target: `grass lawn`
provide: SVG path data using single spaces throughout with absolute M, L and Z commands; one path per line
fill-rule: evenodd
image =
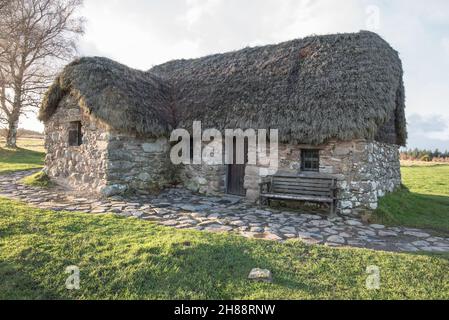
M 19 170 L 25 170 L 39 168 L 43 166 L 44 155 L 43 140 L 41 139 L 18 139 L 18 149 L 9 149 L 2 147 L 0 147 L 0 174 L 7 173 Z M 5 146 L 4 145 L 4 141 L 0 140 L 0 146 Z
M 14 201 L 0 199 L 0 299 L 90 299 L 313 299 L 449 299 L 449 256 L 433 256 L 389 253 L 358 249 L 335 249 L 322 246 L 309 246 L 296 242 L 279 243 L 260 240 L 252 240 L 228 234 L 215 234 L 177 229 L 160 226 L 142 220 L 105 215 L 90 215 L 79 213 L 57 212 L 35 209 Z M 252 267 L 268 268 L 273 272 L 274 284 L 255 283 L 246 279 Z M 79 266 L 81 278 L 80 290 L 69 291 L 65 287 L 66 277 L 65 268 L 72 265 Z M 379 290 L 369 290 L 365 288 L 366 267 L 374 264 L 380 268 L 381 284 Z
M 427 228 L 432 229 L 438 232 L 449 234 L 449 165 L 437 165 L 433 166 L 409 166 L 401 168 L 403 181 L 405 188 L 381 199 L 375 218 L 379 222 L 391 225 L 403 225 L 412 227 Z
M 449 255 L 422 255 L 390 253 L 359 249 L 335 249 L 322 246 L 308 246 L 298 242 L 279 243 L 248 239 L 228 234 L 214 234 L 163 227 L 142 220 L 106 215 L 89 215 L 81 213 L 57 212 L 36 209 L 15 201 L 0 198 L 0 299 L 269 299 L 449 299 Z M 440 230 L 448 230 L 449 186 L 449 166 L 403 168 L 404 183 L 410 190 L 393 194 L 382 200 L 378 214 L 384 223 L 431 227 Z M 0 149 L 0 173 L 41 167 L 44 156 L 41 140 L 19 140 L 20 150 Z M 69 291 L 65 288 L 66 266 L 79 266 L 81 277 L 80 290 Z M 253 267 L 268 268 L 273 272 L 274 283 L 253 283 L 246 278 Z M 381 286 L 379 290 L 367 290 L 365 284 L 367 277 L 366 268 L 373 264 L 380 268 Z M 46 184 L 46 180 L 34 175 L 24 182 Z

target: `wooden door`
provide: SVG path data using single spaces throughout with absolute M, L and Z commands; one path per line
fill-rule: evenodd
M 231 164 L 233 165 L 228 165 L 228 172 L 227 181 L 228 183 L 227 190 L 229 194 L 244 196 L 245 196 L 244 181 L 245 169 L 245 165 L 243 164 Z
M 227 192 L 234 195 L 245 196 L 246 192 L 244 188 L 244 182 L 245 170 L 246 164 L 236 164 L 236 142 L 234 137 L 233 150 L 234 159 L 233 164 L 228 165 L 227 172 Z M 245 163 L 247 163 L 248 159 L 247 153 L 248 149 L 247 139 L 245 139 L 244 147 L 245 157 Z

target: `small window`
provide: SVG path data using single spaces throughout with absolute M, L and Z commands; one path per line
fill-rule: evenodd
M 301 170 L 304 171 L 313 171 L 318 172 L 319 170 L 319 150 L 315 149 L 304 149 L 302 150 L 301 151 Z
M 82 139 L 81 122 L 79 121 L 73 121 L 75 122 L 70 122 L 68 132 L 69 146 L 80 146 L 82 143 Z

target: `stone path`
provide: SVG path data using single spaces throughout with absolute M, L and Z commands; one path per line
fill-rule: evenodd
M 188 228 L 213 232 L 234 232 L 246 237 L 280 241 L 288 239 L 299 239 L 309 244 L 325 244 L 331 246 L 348 246 L 369 248 L 379 250 L 407 252 L 425 251 L 430 252 L 449 252 L 449 238 L 435 237 L 422 230 L 400 227 L 388 227 L 374 224 L 366 225 L 359 220 L 341 217 L 328 218 L 313 214 L 302 214 L 271 208 L 260 208 L 244 202 L 241 198 L 228 195 L 214 197 L 197 195 L 180 188 L 169 189 L 156 196 L 143 195 L 127 197 L 115 197 L 107 199 L 94 198 L 87 194 L 75 194 L 59 188 L 48 190 L 21 185 L 18 181 L 34 171 L 25 171 L 0 176 L 0 196 L 24 201 L 36 207 L 60 211 L 77 211 L 95 214 L 114 213 L 118 215 L 138 218 L 181 229 Z

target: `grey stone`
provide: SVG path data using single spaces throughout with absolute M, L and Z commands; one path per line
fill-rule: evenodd
M 398 233 L 393 231 L 385 230 L 380 230 L 379 232 L 378 230 L 378 235 L 382 237 L 397 237 L 398 235 Z
M 150 153 L 159 152 L 163 152 L 164 150 L 164 146 L 161 144 L 157 142 L 153 143 L 143 143 L 142 145 L 142 149 L 146 152 Z
M 249 274 L 248 279 L 259 282 L 264 282 L 271 283 L 273 280 L 271 271 L 267 269 L 265 269 L 255 268 L 251 270 Z
M 132 214 L 133 216 L 139 218 L 143 216 L 144 214 L 144 212 L 140 211 L 133 211 Z
M 152 180 L 152 176 L 149 174 L 145 172 L 142 173 L 141 172 L 138 176 L 138 179 L 144 181 L 150 181 Z
M 302 214 L 301 216 L 307 219 L 314 220 L 318 220 L 323 219 L 320 216 L 316 215 L 306 214 Z
M 332 226 L 332 223 L 328 221 L 324 220 L 313 220 L 309 222 L 309 225 L 311 225 L 315 227 L 320 227 L 320 228 Z
M 280 229 L 281 232 L 285 234 L 286 233 L 295 233 L 296 235 L 296 229 L 293 227 L 284 227 Z
M 103 196 L 108 197 L 109 197 L 122 194 L 129 188 L 126 185 L 116 184 L 112 185 L 109 185 L 102 188 L 101 191 L 100 191 Z
M 233 230 L 233 228 L 229 226 L 226 226 L 218 224 L 213 224 L 206 226 L 204 229 L 211 232 L 227 232 Z
M 166 226 L 174 226 L 178 224 L 179 224 L 179 222 L 175 220 L 163 220 L 165 221 L 161 221 L 161 225 L 162 224 Z
M 303 232 L 298 232 L 298 238 L 304 239 L 311 238 L 312 238 L 312 234 L 311 233 Z
M 357 220 L 346 220 L 345 223 L 346 224 L 350 226 L 363 226 L 363 223 Z
M 264 216 L 271 216 L 272 214 L 272 212 L 264 210 L 256 210 L 255 213 L 256 214 Z
M 407 235 L 419 238 L 427 238 L 431 236 L 428 233 L 416 231 L 406 231 L 405 230 L 404 235 Z
M 352 235 L 346 232 L 342 232 L 338 234 L 340 235 L 339 236 L 343 238 L 351 238 L 352 236 Z
M 407 243 L 398 243 L 400 244 L 396 244 L 396 246 L 399 250 L 407 252 L 417 252 L 420 250 L 411 244 Z
M 185 204 L 179 207 L 182 209 L 188 211 L 202 211 L 210 208 L 210 206 L 206 205 L 197 205 Z
M 425 247 L 429 246 L 429 242 L 425 241 L 415 241 L 411 243 L 412 245 L 420 247 Z
M 369 225 L 371 228 L 378 229 L 385 229 L 385 226 L 384 225 L 376 224 L 371 224 Z
M 327 242 L 342 244 L 346 243 L 345 242 L 345 239 L 343 237 L 335 235 L 334 235 L 327 237 Z
M 369 230 L 362 230 L 357 232 L 359 233 L 357 234 L 368 236 L 376 236 L 376 232 Z
M 336 230 L 331 228 L 326 228 L 325 227 L 324 232 L 326 232 L 332 235 L 335 235 L 339 233 L 340 232 Z
M 233 220 L 235 221 L 231 221 L 230 224 L 231 225 L 240 226 L 244 226 L 245 224 L 246 223 L 241 220 Z

